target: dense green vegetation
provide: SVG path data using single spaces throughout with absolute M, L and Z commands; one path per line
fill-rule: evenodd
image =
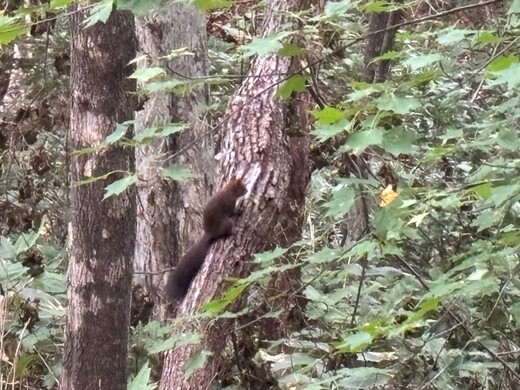
M 211 79 L 212 101 L 208 111 L 217 123 L 251 56 L 277 51 L 282 55 L 299 55 L 320 71 L 313 81 L 307 72 L 288 76 L 285 83 L 277 87 L 281 99 L 305 86 L 305 79 L 318 89 L 326 105 L 314 108 L 313 142 L 323 161 L 313 174 L 303 238 L 295 246 L 256 255 L 257 270 L 218 300 L 203 308 L 204 315 L 235 317 L 224 310 L 246 287 L 261 295 L 273 272 L 299 266 L 305 287 L 296 293 L 305 298 L 303 325 L 282 340 L 260 341 L 260 351 L 248 365 L 267 366 L 280 387 L 314 389 L 339 388 L 374 388 L 387 384 L 393 388 L 436 389 L 516 388 L 520 381 L 517 357 L 520 350 L 520 264 L 517 253 L 520 247 L 520 67 L 519 54 L 520 0 L 513 0 L 428 19 L 431 9 L 419 1 L 395 5 L 391 1 L 328 1 L 318 15 L 301 14 L 310 53 L 282 43 L 291 30 L 263 40 L 254 37 L 255 23 L 263 8 L 251 5 L 246 12 L 227 2 L 196 1 L 198 5 L 222 16 L 211 20 L 227 33 L 213 34 L 210 39 Z M 64 247 L 66 200 L 65 153 L 67 74 L 54 70 L 51 58 L 62 58 L 67 37 L 65 12 L 69 1 L 52 1 L 49 5 L 0 13 L 1 71 L 12 71 L 13 45 L 23 40 L 31 45 L 34 56 L 18 64 L 26 75 L 20 88 L 26 92 L 26 115 L 34 115 L 30 129 L 17 125 L 7 104 L 1 110 L 4 121 L 0 130 L 0 284 L 3 290 L 2 345 L 0 378 L 6 389 L 20 379 L 52 388 L 59 376 L 66 295 Z M 364 67 L 363 50 L 370 13 L 399 8 L 405 11 L 405 26 L 398 30 L 392 50 L 372 61 L 390 60 L 390 71 L 385 82 L 372 84 L 360 80 Z M 141 370 L 132 387 L 138 389 L 148 380 L 148 367 L 157 368 L 157 354 L 179 342 L 198 342 L 195 335 L 171 335 L 171 328 L 152 322 L 134 328 L 131 353 L 133 376 Z M 360 195 L 370 200 L 369 232 L 345 245 L 346 216 Z M 25 36 L 30 27 L 26 14 L 45 19 L 51 11 L 59 16 L 52 36 Z M 364 178 L 346 176 L 342 165 L 345 152 L 364 157 L 369 174 Z M 113 3 L 105 0 L 93 7 L 92 24 L 106 17 Z M 150 2 L 116 2 L 118 6 L 144 14 Z M 380 202 L 381 193 L 388 186 L 398 194 L 390 203 Z M 134 74 L 141 81 L 154 81 L 156 70 Z M 274 305 L 264 316 L 276 317 L 289 308 Z M 239 314 L 257 313 L 253 298 Z M 165 81 L 153 84 L 155 90 L 172 86 Z M 241 324 L 254 331 L 259 319 Z M 292 263 L 275 261 L 283 254 L 288 255 Z M 228 378 L 231 384 L 237 373 L 231 370 Z M 195 83 L 175 87 L 184 91 Z M 194 358 L 191 369 L 201 363 Z M 442 3 L 429 5 L 441 9 Z

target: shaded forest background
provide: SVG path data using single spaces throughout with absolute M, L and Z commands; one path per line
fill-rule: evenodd
M 281 101 L 297 100 L 304 90 L 309 94 L 311 180 L 306 194 L 302 238 L 294 244 L 264 252 L 247 261 L 255 271 L 199 310 L 199 317 L 161 320 L 151 314 L 150 297 L 134 289 L 128 359 L 128 388 L 152 388 L 161 375 L 163 352 L 175 346 L 199 343 L 197 332 L 185 334 L 180 324 L 205 318 L 234 320 L 232 341 L 223 352 L 228 363 L 217 379 L 222 388 L 514 389 L 520 386 L 520 307 L 519 250 L 520 244 L 520 136 L 519 1 L 344 1 L 316 4 L 294 15 L 303 25 L 301 40 L 288 44 L 294 33 L 290 27 L 260 39 L 265 4 L 255 2 L 197 1 L 192 3 L 207 13 L 208 76 L 177 85 L 156 67 L 137 70 L 131 77 L 142 85 L 133 95 L 145 104 L 151 91 L 181 96 L 203 85 L 210 99 L 196 106 L 207 122 L 206 130 L 217 143 L 228 101 L 244 80 L 253 59 L 272 54 L 300 62 L 272 86 Z M 66 255 L 69 186 L 78 185 L 68 180 L 70 103 L 70 64 L 69 1 L 24 4 L 9 0 L 0 16 L 0 111 L 0 184 L 1 388 L 57 388 L 62 370 L 65 315 L 67 306 Z M 142 18 L 163 5 L 138 1 L 115 3 Z M 278 294 L 274 275 L 296 270 L 300 283 Z M 111 14 L 113 2 L 101 2 L 91 8 L 91 25 Z M 201 351 L 183 367 L 190 373 L 203 366 L 207 351 Z M 176 165 L 168 176 L 181 181 L 192 180 L 189 171 Z M 136 183 L 128 181 L 107 189 L 107 196 L 117 196 Z M 135 138 L 126 147 L 146 148 L 147 137 Z M 182 46 L 171 57 L 189 56 Z M 179 135 L 159 134 L 151 138 L 167 138 Z

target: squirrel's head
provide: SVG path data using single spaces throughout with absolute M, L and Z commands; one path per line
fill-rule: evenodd
M 228 184 L 228 188 L 230 188 L 232 192 L 235 196 L 239 197 L 243 195 L 247 192 L 247 189 L 241 180 L 236 178 L 231 178 Z

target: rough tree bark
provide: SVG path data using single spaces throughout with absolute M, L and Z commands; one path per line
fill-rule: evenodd
M 201 206 L 205 203 L 211 187 L 212 177 L 208 176 L 215 170 L 213 136 L 202 136 L 207 129 L 197 106 L 207 102 L 207 91 L 202 87 L 198 87 L 183 96 L 163 93 L 151 93 L 142 111 L 136 114 L 136 134 L 151 126 L 165 125 L 172 122 L 185 122 L 190 127 L 180 135 L 164 138 L 138 148 L 136 152 L 136 169 L 141 180 L 138 188 L 136 248 L 136 270 L 142 273 L 135 278 L 155 305 L 154 313 L 156 318 L 164 319 L 167 315 L 163 299 L 163 290 L 168 274 L 159 272 L 176 264 L 180 257 L 197 238 L 201 228 Z M 177 4 L 164 8 L 160 13 L 138 23 L 137 28 L 140 49 L 147 59 L 140 66 L 160 66 L 180 82 L 207 75 L 206 44 L 207 39 L 204 14 L 191 6 Z M 197 175 L 194 179 L 175 185 L 162 179 L 159 173 L 160 168 L 176 161 L 190 168 Z M 174 50 L 185 48 L 193 54 L 174 57 L 168 60 L 163 58 Z M 175 161 L 166 159 L 176 152 L 186 149 Z
M 129 94 L 135 87 L 126 77 L 133 71 L 126 66 L 135 55 L 135 29 L 132 14 L 124 12 L 113 12 L 105 24 L 99 23 L 87 28 L 83 25 L 88 12 L 80 9 L 70 15 L 71 33 L 71 105 L 70 146 L 72 152 L 87 148 L 95 148 L 92 153 L 70 154 L 70 216 L 68 238 L 69 282 L 67 320 L 65 332 L 64 365 L 61 389 L 126 389 L 126 375 L 131 283 L 135 232 L 135 192 L 131 191 L 104 199 L 104 187 L 123 176 L 114 172 L 105 179 L 77 186 L 78 181 L 112 172 L 133 171 L 134 165 L 133 151 L 127 148 L 115 147 L 104 148 L 99 145 L 105 137 L 115 130 L 115 124 L 132 118 L 134 106 Z
M 362 76 L 363 80 L 369 83 L 378 83 L 386 80 L 390 67 L 390 61 L 386 60 L 376 62 L 372 62 L 373 59 L 382 55 L 393 48 L 397 29 L 389 29 L 389 30 L 370 36 L 366 43 L 364 57 L 365 69 Z M 343 244 L 349 247 L 369 232 L 369 215 L 370 211 L 374 206 L 373 197 L 372 195 L 361 192 L 345 219 L 345 228 Z M 365 179 L 369 177 L 371 165 L 369 154 L 363 154 L 359 156 L 345 154 L 343 157 L 343 174 L 346 176 L 352 176 Z M 398 11 L 376 13 L 371 15 L 370 19 L 368 32 L 370 33 L 387 28 L 402 22 L 402 13 L 399 9 Z
M 233 236 L 215 244 L 206 258 L 204 265 L 192 284 L 187 296 L 179 308 L 179 315 L 192 315 L 201 304 L 216 295 L 226 287 L 225 279 L 245 275 L 250 269 L 250 260 L 253 253 L 271 249 L 276 245 L 288 245 L 300 237 L 305 193 L 309 178 L 309 166 L 307 161 L 308 131 L 306 100 L 294 95 L 290 101 L 284 101 L 275 96 L 276 85 L 295 70 L 296 59 L 281 58 L 273 53 L 255 59 L 245 80 L 228 105 L 222 130 L 223 134 L 221 157 L 219 163 L 221 174 L 220 187 L 234 176 L 244 179 L 249 193 L 237 204 L 241 215 L 237 217 Z M 180 347 L 166 354 L 160 389 L 201 389 L 210 388 L 222 363 L 221 352 L 232 330 L 230 322 L 218 320 L 210 323 L 203 321 L 198 324 L 203 337 L 202 345 Z M 302 0 L 275 0 L 270 3 L 264 25 L 263 36 L 271 35 L 292 20 L 288 19 L 291 12 L 302 8 Z M 186 380 L 182 367 L 190 356 L 203 348 L 214 353 L 207 358 L 203 367 Z
M 365 47 L 364 59 L 365 65 L 365 69 L 363 76 L 364 81 L 371 83 L 378 83 L 386 80 L 390 64 L 390 60 L 386 60 L 370 63 L 373 59 L 384 54 L 392 49 L 394 42 L 397 29 L 390 29 L 383 32 L 373 35 L 369 37 Z M 401 10 L 389 12 L 381 12 L 372 14 L 370 18 L 368 33 L 386 29 L 403 22 L 403 15 Z

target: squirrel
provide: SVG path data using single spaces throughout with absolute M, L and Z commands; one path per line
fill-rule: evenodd
M 203 211 L 203 224 L 204 232 L 201 238 L 193 245 L 189 249 L 186 253 L 180 260 L 175 270 L 171 273 L 166 286 L 166 291 L 169 297 L 178 300 L 184 298 L 192 281 L 196 276 L 202 265 L 212 243 L 219 239 L 227 237 L 232 233 L 233 221 L 231 217 L 235 211 L 235 206 L 237 199 L 246 193 L 246 188 L 240 179 L 232 178 L 227 185 L 210 198 Z

